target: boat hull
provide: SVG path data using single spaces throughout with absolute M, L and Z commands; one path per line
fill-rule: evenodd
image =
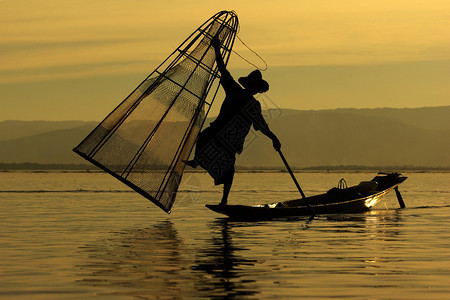
M 397 176 L 390 178 L 383 176 L 383 180 L 387 178 L 390 182 L 383 181 L 381 185 L 383 189 L 361 197 L 356 197 L 355 187 L 344 190 L 338 190 L 332 189 L 327 193 L 305 198 L 313 209 L 315 214 L 335 214 L 358 213 L 368 211 L 390 192 L 407 178 L 402 176 Z M 312 211 L 306 204 L 305 199 L 297 199 L 284 202 L 270 204 L 249 206 L 243 205 L 213 205 L 207 204 L 206 207 L 217 213 L 223 214 L 233 219 L 246 220 L 259 220 L 300 216 L 312 216 Z M 377 175 L 378 180 L 382 181 Z

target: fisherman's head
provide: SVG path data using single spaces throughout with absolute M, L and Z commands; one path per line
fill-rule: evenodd
M 238 80 L 241 85 L 252 94 L 263 93 L 268 91 L 269 89 L 269 85 L 266 81 L 262 79 L 262 75 L 260 71 L 259 70 L 255 70 L 245 77 L 240 77 Z

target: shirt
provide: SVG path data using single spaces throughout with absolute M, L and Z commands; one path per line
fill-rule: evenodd
M 233 78 L 227 70 L 222 73 L 221 84 L 224 89 L 226 96 L 222 104 L 218 117 L 209 125 L 216 131 L 216 137 L 223 146 L 235 153 L 242 153 L 245 138 L 249 132 L 251 125 L 256 130 L 265 131 L 270 130 L 262 115 L 261 104 L 237 82 Z

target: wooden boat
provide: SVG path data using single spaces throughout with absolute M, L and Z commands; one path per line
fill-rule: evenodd
M 310 216 L 314 214 L 329 214 L 358 213 L 371 210 L 370 209 L 376 204 L 387 194 L 394 189 L 401 207 L 405 207 L 400 193 L 397 186 L 408 178 L 397 173 L 380 173 L 371 180 L 362 182 L 356 186 L 348 187 L 342 178 L 337 187 L 333 188 L 326 193 L 299 199 L 275 203 L 249 206 L 243 205 L 207 205 L 205 206 L 215 212 L 223 214 L 233 219 L 246 220 L 255 220 L 279 218 L 297 216 Z

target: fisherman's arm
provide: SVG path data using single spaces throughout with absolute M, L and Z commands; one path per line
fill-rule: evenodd
M 265 135 L 272 140 L 273 146 L 276 151 L 279 151 L 281 147 L 281 144 L 279 140 L 275 134 L 270 130 L 268 126 L 263 129 L 260 129 L 261 132 Z
M 277 137 L 270 129 L 262 114 L 261 106 L 260 106 L 259 102 L 254 102 L 256 103 L 252 106 L 251 113 L 253 121 L 253 127 L 272 140 L 273 146 L 276 151 L 280 150 L 281 146 L 281 144 L 278 138 Z
M 211 44 L 213 47 L 215 52 L 216 60 L 219 72 L 223 75 L 227 73 L 229 72 L 227 71 L 224 63 L 223 58 L 220 52 L 221 46 L 220 40 L 218 38 L 214 37 L 211 42 Z

